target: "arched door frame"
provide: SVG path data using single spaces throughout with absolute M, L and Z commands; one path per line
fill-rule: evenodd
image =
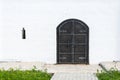
M 83 21 L 76 19 L 69 19 L 65 20 L 58 25 L 57 30 L 57 63 L 60 64 L 65 63 L 69 63 L 72 64 L 70 63 L 76 64 L 74 63 L 81 64 L 89 64 L 89 27 L 87 26 L 88 25 L 83 22 Z M 87 60 L 83 63 L 79 62 L 80 61 L 76 62 L 75 61 L 75 57 L 78 58 L 75 56 L 74 56 L 75 54 L 71 57 L 74 57 L 74 58 L 74 60 L 70 62 L 64 62 L 64 59 L 63 62 L 59 60 L 61 60 L 60 57 L 61 59 L 60 54 L 61 56 L 60 51 L 60 34 L 61 36 L 60 30 L 65 24 L 69 23 L 69 22 L 73 23 L 71 25 L 73 26 L 73 30 L 75 26 L 73 25 L 76 23 L 77 23 L 81 26 L 84 27 L 85 31 L 84 29 L 82 33 L 82 30 L 79 34 L 85 33 L 86 37 L 85 41 L 86 39 L 86 46 L 85 44 L 86 48 L 85 46 L 86 50 L 85 55 L 86 55 L 86 59 L 84 60 Z M 84 57 L 79 57 L 82 61 L 82 59 Z M 74 36 L 75 31 L 75 29 L 73 34 Z M 63 33 L 65 32 L 64 30 Z M 73 59 L 73 58 L 69 58 L 72 59 Z M 64 56 L 63 58 L 65 58 Z M 73 50 L 74 50 L 74 49 L 73 48 Z M 77 60 L 76 59 L 76 61 L 77 61 Z

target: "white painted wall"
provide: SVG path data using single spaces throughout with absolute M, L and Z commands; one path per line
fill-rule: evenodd
M 118 0 L 58 0 L 60 1 L 52 0 L 53 1 L 47 0 L 0 0 L 1 7 L 0 10 L 0 59 L 3 60 L 11 60 L 32 61 L 41 61 L 49 63 L 56 63 L 56 27 L 63 21 L 67 19 L 74 18 L 79 19 L 83 21 L 89 26 L 90 30 L 90 42 L 89 40 L 90 45 L 89 56 L 90 60 L 90 64 L 102 62 L 100 61 L 107 61 L 120 60 L 120 57 L 119 58 L 118 55 L 120 56 L 120 51 L 118 48 L 120 47 L 120 38 L 118 38 L 118 37 L 120 33 L 120 22 L 119 24 L 120 18 L 120 1 Z M 23 40 L 22 38 L 21 40 L 21 33 L 22 27 L 26 27 L 25 28 L 27 32 L 27 39 Z

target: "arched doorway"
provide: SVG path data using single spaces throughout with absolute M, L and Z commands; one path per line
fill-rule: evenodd
M 57 63 L 60 64 L 72 64 L 70 63 L 75 64 L 89 64 L 89 29 L 87 25 L 82 21 L 77 19 L 69 19 L 67 20 L 66 20 L 59 24 L 59 26 L 57 28 Z

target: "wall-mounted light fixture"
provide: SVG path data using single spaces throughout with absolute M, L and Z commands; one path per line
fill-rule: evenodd
M 26 39 L 26 31 L 24 27 L 22 30 L 22 39 Z

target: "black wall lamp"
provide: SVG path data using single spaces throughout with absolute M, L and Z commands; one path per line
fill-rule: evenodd
M 26 31 L 24 27 L 22 30 L 22 39 L 26 39 Z

